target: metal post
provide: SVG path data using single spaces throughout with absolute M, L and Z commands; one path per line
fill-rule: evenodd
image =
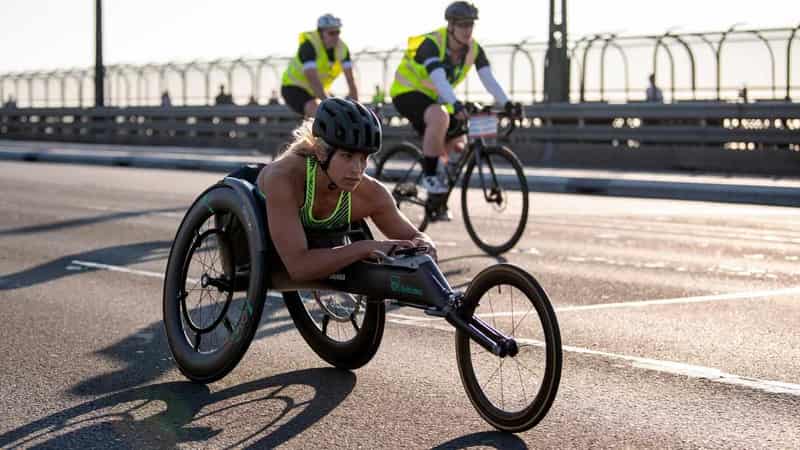
M 105 80 L 104 76 L 103 55 L 102 24 L 102 0 L 95 0 L 95 50 L 96 48 L 95 57 L 96 61 L 95 66 L 95 107 L 104 107 L 104 88 Z
M 560 15 L 556 15 L 555 0 L 550 0 L 549 28 L 548 47 L 544 67 L 544 102 L 569 102 L 570 77 L 570 63 L 567 54 L 567 0 L 561 0 Z

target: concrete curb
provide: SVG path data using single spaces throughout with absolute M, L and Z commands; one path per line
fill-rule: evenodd
M 754 204 L 781 206 L 800 206 L 800 188 L 783 186 L 771 186 L 740 184 L 715 184 L 700 182 L 657 181 L 644 179 L 618 179 L 568 176 L 564 177 L 556 176 L 527 175 L 530 190 L 535 192 L 566 193 L 688 200 Z M 99 152 L 73 152 L 68 154 L 31 150 L 0 150 L 0 160 L 13 161 L 60 163 L 200 171 L 227 173 L 247 162 L 247 157 L 234 160 L 161 157 L 120 155 L 104 155 Z M 501 179 L 508 179 L 509 175 L 501 175 Z

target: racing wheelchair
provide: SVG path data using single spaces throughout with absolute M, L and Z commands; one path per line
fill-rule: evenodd
M 547 413 L 556 396 L 563 361 L 558 322 L 547 295 L 535 278 L 517 265 L 499 264 L 486 268 L 474 277 L 464 292 L 453 290 L 433 259 L 421 248 L 404 249 L 377 261 L 361 260 L 321 280 L 297 283 L 289 278 L 269 236 L 264 197 L 254 185 L 262 165 L 248 165 L 230 174 L 201 193 L 185 214 L 175 237 L 168 260 L 163 291 L 163 318 L 169 347 L 179 370 L 193 382 L 209 383 L 220 379 L 234 369 L 254 339 L 269 291 L 279 292 L 299 333 L 318 356 L 339 369 L 354 370 L 367 364 L 379 349 L 385 325 L 387 299 L 398 305 L 421 309 L 428 316 L 443 319 L 455 329 L 456 358 L 462 384 L 475 409 L 489 424 L 503 431 L 520 432 L 535 426 Z M 310 247 L 334 246 L 373 237 L 367 223 L 362 221 L 345 229 L 320 234 L 306 233 Z

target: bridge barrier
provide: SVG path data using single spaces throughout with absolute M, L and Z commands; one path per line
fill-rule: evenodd
M 786 102 L 733 103 L 707 101 L 667 104 L 641 103 L 613 104 L 599 103 L 565 104 L 538 104 L 525 107 L 525 120 L 507 142 L 525 164 L 552 167 L 601 168 L 661 170 L 685 170 L 776 175 L 800 175 L 800 103 Z M 0 139 L 61 141 L 118 144 L 253 148 L 272 155 L 287 143 L 300 118 L 282 105 L 265 106 L 216 106 L 97 108 L 0 108 Z M 407 122 L 398 116 L 390 104 L 380 109 L 383 117 L 386 143 L 418 139 Z

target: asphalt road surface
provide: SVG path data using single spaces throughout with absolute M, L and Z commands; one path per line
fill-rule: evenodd
M 444 322 L 430 320 L 412 309 L 391 307 L 380 352 L 366 367 L 353 372 L 335 370 L 318 358 L 300 337 L 280 300 L 270 296 L 254 342 L 237 368 L 222 380 L 206 386 L 189 383 L 176 369 L 164 336 L 161 308 L 162 278 L 170 245 L 182 216 L 196 195 L 220 175 L 178 171 L 1 162 L 0 179 L 0 448 L 145 448 L 149 447 L 424 448 L 798 448 L 800 444 L 800 229 L 800 210 L 783 207 L 533 193 L 529 224 L 519 245 L 503 259 L 526 268 L 541 282 L 556 308 L 564 347 L 564 363 L 559 393 L 548 416 L 532 430 L 514 436 L 497 432 L 482 420 L 465 396 L 456 367 L 453 334 Z M 454 222 L 434 224 L 428 231 L 438 243 L 441 266 L 452 285 L 464 287 L 479 270 L 496 262 L 473 246 L 457 213 Z M 496 233 L 508 232 L 510 225 L 501 220 L 492 222 Z M 458 195 L 450 203 L 458 214 Z

